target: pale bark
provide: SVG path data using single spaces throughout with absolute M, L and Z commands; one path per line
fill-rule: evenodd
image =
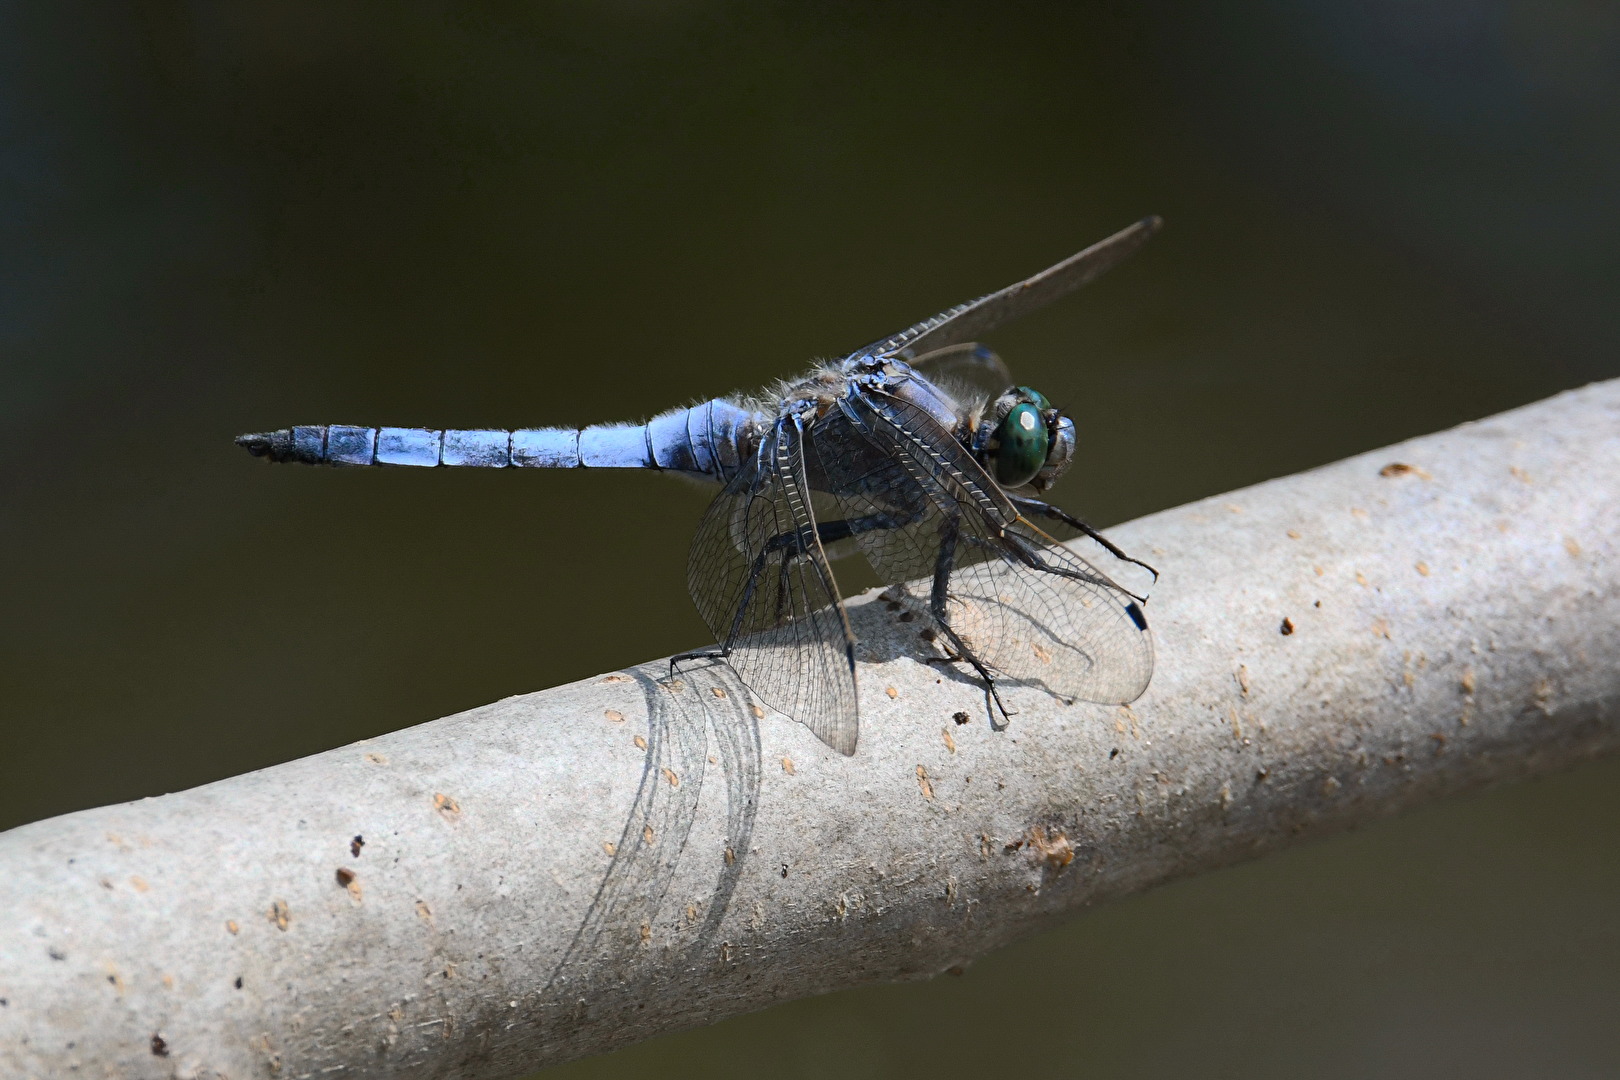
M 679 694 L 656 687 L 662 662 L 507 701 L 191 791 L 64 816 L 0 835 L 0 1076 L 497 1078 L 817 992 L 873 981 L 931 976 L 1085 907 L 1497 779 L 1541 773 L 1620 747 L 1620 381 L 1123 525 L 1110 535 L 1165 573 L 1148 608 L 1159 652 L 1151 689 L 1133 708 L 1070 705 L 1014 688 L 1010 730 L 990 731 L 977 685 L 925 663 L 916 625 L 869 597 L 854 613 L 863 644 L 861 748 L 847 760 L 775 714 L 758 720 L 722 672 L 691 672 Z

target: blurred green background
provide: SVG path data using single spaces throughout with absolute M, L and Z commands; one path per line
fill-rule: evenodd
M 703 642 L 684 589 L 684 554 L 704 493 L 654 475 L 270 469 L 231 447 L 233 434 L 294 423 L 543 425 L 640 418 L 679 402 L 764 383 L 1039 268 L 1151 211 L 1170 223 L 1143 255 L 1081 295 L 991 339 L 1022 378 L 1075 410 L 1096 466 L 1065 480 L 1057 501 L 1104 523 L 1128 518 L 1515 406 L 1620 371 L 1620 5 L 1576 0 L 1031 4 L 507 3 L 30 2 L 0 8 L 0 348 L 6 464 L 0 475 L 0 826 L 201 783 Z M 1620 1072 L 1620 762 L 1473 797 L 1124 902 L 984 960 L 964 977 L 804 1001 L 553 1071 L 554 1078 L 682 1076 L 1613 1076 Z

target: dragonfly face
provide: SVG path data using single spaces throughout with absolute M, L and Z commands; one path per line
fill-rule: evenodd
M 1005 391 L 996 399 L 981 425 L 974 441 L 975 456 L 1003 489 L 1015 489 L 1028 486 L 1042 492 L 1066 470 L 1073 457 L 1075 438 L 1073 421 L 1051 406 L 1045 396 L 1027 386 L 1015 386 Z
M 1076 289 L 1136 250 L 1159 226 L 1151 217 L 1017 284 L 942 312 L 761 397 L 719 398 L 661 414 L 646 423 L 507 430 L 462 430 L 321 425 L 244 435 L 237 441 L 256 457 L 313 464 L 530 468 L 648 468 L 707 478 L 721 487 L 698 528 L 688 559 L 688 590 L 719 648 L 674 658 L 670 666 L 695 657 L 723 658 L 759 700 L 803 723 L 834 750 L 855 753 L 859 713 L 855 638 L 827 551 L 854 547 L 924 623 L 943 654 L 928 659 L 968 665 L 982 679 L 990 718 L 1009 715 L 995 689 L 1000 680 L 1036 684 L 1063 698 L 1110 704 L 1131 702 L 1145 690 L 1153 670 L 1153 647 L 1142 608 L 1146 587 L 1136 570 L 1158 576 L 1079 519 L 1037 497 L 1067 469 L 1075 455 L 1075 424 L 1043 394 L 1012 379 L 996 354 L 975 342 L 979 335 Z M 1084 535 L 1105 553 L 1096 563 L 1065 543 Z

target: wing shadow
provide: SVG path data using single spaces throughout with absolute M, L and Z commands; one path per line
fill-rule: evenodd
M 757 812 L 761 769 L 758 721 L 744 686 L 725 662 L 690 663 L 675 677 L 654 677 L 654 664 L 627 672 L 643 691 L 648 720 L 646 760 L 638 790 L 608 868 L 581 923 L 544 989 L 546 999 L 576 998 L 588 987 L 628 987 L 653 946 L 679 948 L 691 964 L 716 958 L 715 938 L 743 873 Z M 696 905 L 660 919 L 671 885 L 681 870 L 702 877 L 702 867 L 682 864 L 699 853 L 689 851 L 710 757 L 711 732 L 714 752 L 727 790 L 722 848 L 702 855 L 719 863 L 701 918 L 693 918 Z

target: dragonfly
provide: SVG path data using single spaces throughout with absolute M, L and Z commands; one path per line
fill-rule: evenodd
M 853 755 L 859 734 L 857 639 L 833 572 L 834 559 L 857 550 L 890 587 L 885 596 L 924 622 L 924 634 L 944 655 L 930 659 L 971 669 L 983 690 L 991 726 L 1002 729 L 1011 715 L 998 690 L 1000 683 L 1032 684 L 1064 699 L 1125 705 L 1143 694 L 1153 673 L 1154 649 L 1142 605 L 1157 571 L 1125 553 L 1085 521 L 1046 501 L 1043 494 L 1069 467 L 1077 450 L 1075 420 L 1036 389 L 1015 383 L 998 355 L 977 342 L 981 336 L 1086 284 L 1137 250 L 1161 225 L 1150 216 L 1020 282 L 956 306 L 758 394 L 726 396 L 663 412 L 644 423 L 514 429 L 457 429 L 316 425 L 241 435 L 236 443 L 268 461 L 340 466 L 653 469 L 711 481 L 721 487 L 697 527 L 688 558 L 689 594 L 716 641 L 715 648 L 675 656 L 670 671 L 697 659 L 725 660 L 759 701 L 802 723 L 839 754 Z M 1094 540 L 1096 556 L 1088 560 L 1067 541 Z M 1134 566 L 1134 589 L 1116 580 Z

